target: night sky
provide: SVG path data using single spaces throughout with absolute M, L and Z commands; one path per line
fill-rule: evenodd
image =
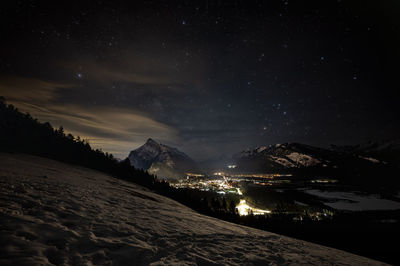
M 17 107 L 42 121 L 49 121 L 56 127 L 62 125 L 66 131 L 87 139 L 96 148 L 100 148 L 124 159 L 129 151 L 143 144 L 149 137 L 178 148 L 198 160 L 212 159 L 238 152 L 249 147 L 286 142 L 298 142 L 325 147 L 331 144 L 352 144 L 399 137 L 400 133 L 399 118 L 399 97 L 395 96 L 399 89 L 400 29 L 400 4 L 395 1 L 140 1 L 131 1 L 130 6 L 112 1 L 11 1 L 2 1 L 0 11 L 1 32 L 0 53 L 0 94 Z

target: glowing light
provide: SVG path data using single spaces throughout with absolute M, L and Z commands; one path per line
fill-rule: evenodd
M 248 215 L 250 213 L 251 209 L 251 207 L 250 206 L 246 204 L 246 200 L 240 200 L 240 202 L 236 207 L 238 211 L 239 215 L 244 216 Z
M 251 213 L 254 215 L 263 215 L 271 213 L 272 212 L 268 210 L 256 209 L 258 208 L 253 208 L 246 203 L 246 200 L 240 200 L 240 202 L 236 207 L 237 210 L 240 216 L 246 216 L 250 214 Z
M 222 176 L 225 174 L 222 172 L 215 172 L 214 175 Z

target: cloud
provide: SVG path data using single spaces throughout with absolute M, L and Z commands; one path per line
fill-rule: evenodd
M 57 103 L 57 94 L 58 90 L 70 87 L 72 85 L 55 83 L 35 79 L 17 78 L 8 78 L 0 79 L 0 95 L 4 96 L 8 102 L 15 104 L 18 108 L 24 112 L 29 112 L 33 117 L 37 117 L 41 121 L 49 121 L 53 126 L 57 127 L 62 125 L 66 131 L 85 139 L 88 139 L 92 146 L 113 153 L 116 157 L 124 158 L 128 155 L 129 151 L 143 144 L 148 137 L 151 137 L 166 142 L 177 140 L 177 131 L 173 128 L 154 119 L 147 114 L 132 109 L 126 108 L 69 104 L 61 104 Z
M 70 84 L 66 84 L 46 81 L 30 78 L 14 77 L 4 76 L 0 78 L 0 94 L 6 97 L 8 101 L 17 102 L 48 102 L 53 100 L 56 98 L 57 90 L 67 88 L 72 86 Z
M 193 89 L 200 84 L 204 83 L 207 70 L 203 57 L 191 55 L 191 60 L 183 64 L 173 54 L 167 53 L 160 53 L 156 54 L 145 50 L 141 52 L 134 48 L 130 48 L 125 50 L 121 51 L 121 56 L 115 59 L 109 57 L 103 60 L 84 57 L 72 62 L 68 61 L 61 61 L 56 65 L 67 73 L 82 73 L 85 80 L 86 79 L 101 86 L 119 83 L 134 85 L 131 87 L 137 90 L 142 86 L 148 89 L 156 90 L 160 92 L 164 91 L 182 93 L 186 93 L 188 87 Z
M 70 132 L 77 134 L 86 139 L 95 147 L 111 152 L 115 155 L 123 158 L 128 155 L 128 152 L 144 143 L 147 138 L 150 137 L 163 141 L 170 141 L 177 138 L 177 134 L 176 130 L 169 126 L 159 122 L 144 114 L 125 108 L 97 107 L 88 107 L 73 105 L 56 106 L 52 105 L 44 112 L 36 115 L 54 123 L 52 124 L 62 124 Z
M 165 72 L 155 72 L 145 71 L 142 69 L 135 69 L 120 67 L 112 67 L 104 65 L 98 64 L 86 63 L 83 69 L 91 80 L 101 82 L 122 82 L 145 85 L 164 85 L 166 89 L 168 85 L 173 84 L 179 83 L 179 81 L 173 78 L 169 70 L 165 68 Z

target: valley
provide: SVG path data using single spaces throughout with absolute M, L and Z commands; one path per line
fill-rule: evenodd
M 220 197 L 224 197 L 233 198 L 239 202 L 236 207 L 243 206 L 243 200 L 252 206 L 248 208 L 265 210 L 265 212 L 257 212 L 253 211 L 253 214 L 268 214 L 278 206 L 284 205 L 287 209 L 287 212 L 298 215 L 293 219 L 303 219 L 305 214 L 316 220 L 329 219 L 335 212 L 346 211 L 396 210 L 400 210 L 400 202 L 399 191 L 395 190 L 382 189 L 380 193 L 376 191 L 371 192 L 361 187 L 347 185 L 335 179 L 319 177 L 320 178 L 304 178 L 290 174 L 232 174 L 221 172 L 216 172 L 209 176 L 200 174 L 187 173 L 185 177 L 177 181 L 169 183 L 176 188 L 186 188 L 214 192 Z M 248 215 L 251 211 L 245 212 L 241 211 L 239 215 Z
M 393 173 L 399 171 L 397 160 L 398 143 L 394 141 L 348 147 L 333 146 L 327 149 L 296 143 L 284 143 L 247 149 L 234 155 L 229 159 L 211 164 L 197 163 L 187 155 L 177 149 L 160 143 L 150 138 L 145 144 L 130 153 L 128 158 L 133 166 L 145 170 L 154 175 L 160 180 L 164 180 L 177 189 L 188 189 L 206 192 L 208 200 L 215 197 L 235 203 L 236 212 L 240 215 L 271 215 L 277 212 L 291 215 L 290 219 L 298 221 L 306 219 L 321 220 L 330 219 L 335 215 L 344 211 L 373 211 L 377 210 L 388 211 L 400 209 L 399 187 L 396 177 Z

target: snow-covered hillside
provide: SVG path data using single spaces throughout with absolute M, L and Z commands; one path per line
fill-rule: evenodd
M 226 222 L 199 214 L 172 200 L 153 193 L 139 186 L 116 179 L 99 172 L 50 160 L 32 156 L 0 153 L 0 218 L 1 222 L 0 253 L 0 265 L 34 265 L 59 264 L 80 265 L 203 264 L 270 264 L 313 264 L 317 265 L 334 264 L 371 265 L 380 263 L 341 251 Z

